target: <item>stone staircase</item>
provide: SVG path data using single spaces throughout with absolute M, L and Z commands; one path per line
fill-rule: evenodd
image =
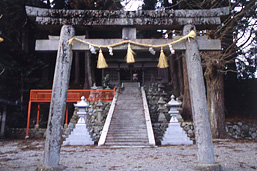
M 138 83 L 123 83 L 123 89 L 120 93 L 118 97 L 117 102 L 111 121 L 107 135 L 105 143 L 106 146 L 149 146 L 149 142 L 148 137 L 145 117 L 141 92 Z

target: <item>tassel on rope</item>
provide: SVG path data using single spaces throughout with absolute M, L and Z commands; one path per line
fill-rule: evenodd
M 1 36 L 0 38 L 0 42 L 4 41 L 4 40 Z
M 108 66 L 108 64 L 107 64 L 102 52 L 101 48 L 99 51 L 99 52 L 97 64 L 97 68 L 100 69 L 109 67 Z
M 131 48 L 130 44 L 128 44 L 128 46 L 126 58 L 127 63 L 135 63 L 134 55 L 135 53 Z
M 165 55 L 163 51 L 163 49 L 161 49 L 159 60 L 159 62 L 157 66 L 157 67 L 162 68 L 167 68 L 168 66 L 167 60 Z

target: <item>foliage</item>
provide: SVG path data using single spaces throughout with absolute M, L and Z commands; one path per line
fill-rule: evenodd
M 17 127 L 25 127 L 25 121 L 21 118 L 26 118 L 27 108 L 27 104 L 29 97 L 29 91 L 31 88 L 31 86 L 37 87 L 38 83 L 39 83 L 41 70 L 45 65 L 34 53 L 34 51 L 25 50 L 24 47 L 23 37 L 24 31 L 28 24 L 28 20 L 24 9 L 25 4 L 25 0 L 4 0 L 0 2 L 0 16 L 2 16 L 0 20 L 0 36 L 4 38 L 4 41 L 0 43 L 0 97 L 9 100 L 18 102 L 19 106 L 11 108 L 7 118 L 7 124 L 15 125 Z M 38 1 L 37 5 L 40 5 L 40 1 Z M 34 3 L 37 1 L 33 1 Z

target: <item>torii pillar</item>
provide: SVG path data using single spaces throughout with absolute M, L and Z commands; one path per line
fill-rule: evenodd
M 195 133 L 197 148 L 198 152 L 197 153 L 198 160 L 198 164 L 195 165 L 194 170 L 208 170 L 217 171 L 221 170 L 221 166 L 217 163 L 215 163 L 215 159 L 214 155 L 210 125 L 206 95 L 205 85 L 204 84 L 203 73 L 201 63 L 201 59 L 199 53 L 199 47 L 197 37 L 194 39 L 186 40 L 186 62 L 188 75 L 189 87 L 191 102 Z M 194 25 L 189 24 L 184 26 L 183 31 L 183 35 L 187 35 L 191 30 L 196 30 Z
M 64 118 L 66 107 L 67 94 L 70 76 L 71 67 L 72 61 L 72 52 L 71 45 L 69 45 L 68 40 L 72 38 L 75 34 L 75 31 L 72 25 L 64 25 L 61 29 L 60 37 L 57 56 L 54 76 L 51 101 L 49 112 L 49 116 L 46 135 L 44 154 L 43 160 L 43 164 L 36 169 L 39 170 L 63 170 L 63 166 L 59 165 L 60 157 L 61 141 L 63 129 Z

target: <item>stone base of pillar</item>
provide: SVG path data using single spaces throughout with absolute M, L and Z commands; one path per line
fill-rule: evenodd
M 67 168 L 68 167 L 66 167 L 62 165 L 58 165 L 58 166 L 49 167 L 51 166 L 48 167 L 44 166 L 38 166 L 36 169 L 36 171 L 62 171 Z
M 193 170 L 198 171 L 222 171 L 222 167 L 219 163 L 211 164 L 202 164 L 198 163 L 194 165 L 193 166 Z

